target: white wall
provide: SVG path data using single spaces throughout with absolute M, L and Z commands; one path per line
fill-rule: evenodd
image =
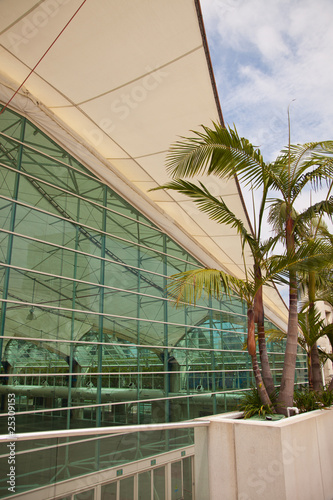
M 333 500 L 333 435 L 331 431 L 333 427 L 333 409 L 315 411 L 274 422 L 232 419 L 228 414 L 208 418 L 211 422 L 207 430 L 200 428 L 195 431 L 195 468 L 196 500 L 283 500 Z M 201 471 L 199 462 L 202 457 L 205 465 Z

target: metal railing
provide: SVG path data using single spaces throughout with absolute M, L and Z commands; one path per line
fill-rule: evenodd
M 55 438 L 80 437 L 92 435 L 96 436 L 108 434 L 122 434 L 136 432 L 141 432 L 163 430 L 170 430 L 208 426 L 210 422 L 207 420 L 191 420 L 193 421 L 188 421 L 172 423 L 152 424 L 128 425 L 120 426 L 98 427 L 79 429 L 74 429 L 51 431 L 25 433 L 7 434 L 0 435 L 0 443 L 16 441 L 25 441 L 42 439 Z

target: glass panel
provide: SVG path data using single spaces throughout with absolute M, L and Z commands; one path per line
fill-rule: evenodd
M 19 154 L 21 149 L 19 143 L 13 141 L 9 138 L 7 138 L 0 136 L 1 143 L 0 154 L 0 162 L 14 169 L 18 169 L 18 162 Z M 18 132 L 17 136 L 21 134 L 21 125 L 17 130 Z
M 120 485 L 120 499 L 125 500 L 133 500 L 134 498 L 134 476 L 130 476 L 132 477 L 125 478 L 119 481 Z
M 151 500 L 151 471 L 147 471 L 140 474 L 138 474 L 138 499 L 141 500 Z
M 1 114 L 0 127 L 0 131 L 16 139 L 20 139 L 22 132 L 22 124 L 24 119 L 15 113 L 10 111 L 7 107 L 5 112 Z M 4 108 L 0 104 L 0 109 Z M 1 140 L 5 140 L 2 137 Z
M 181 461 L 177 462 L 175 462 L 171 464 L 171 500 L 181 500 L 183 496 L 182 493 L 182 478 Z
M 193 496 L 192 495 L 192 457 L 188 457 L 188 458 L 183 459 L 182 464 L 183 462 L 183 500 L 192 500 Z
M 153 470 L 153 499 L 156 500 L 165 500 L 165 467 L 161 467 Z
M 0 219 L 1 227 L 5 230 L 10 230 L 11 228 L 12 205 L 12 203 L 7 200 L 1 199 L 0 197 Z M 7 235 L 2 235 L 1 234 L 2 238 L 6 236 Z
M 101 500 L 117 500 L 117 483 L 116 481 L 109 484 L 101 486 Z
M 14 194 L 14 188 L 17 175 L 16 171 L 9 170 L 4 167 L 0 166 L 0 195 L 3 196 L 8 197 L 12 197 Z M 0 162 L 1 160 L 1 155 L 0 157 Z

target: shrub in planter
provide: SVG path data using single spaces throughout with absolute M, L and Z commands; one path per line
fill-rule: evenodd
M 317 391 L 312 391 L 308 389 L 299 390 L 295 391 L 294 396 L 294 400 L 295 406 L 299 409 L 300 413 L 304 413 L 310 411 L 316 410 L 322 408 L 322 404 L 319 400 Z
M 333 392 L 328 390 L 327 388 L 320 391 L 315 391 L 308 389 L 299 390 L 295 391 L 294 396 L 294 401 L 295 405 L 299 408 L 300 412 L 302 413 L 319 409 L 326 407 L 329 407 L 333 405 Z
M 267 404 L 263 405 L 257 390 L 256 387 L 252 387 L 249 391 L 244 392 L 240 401 L 239 406 L 240 411 L 243 411 L 245 420 L 249 418 L 256 415 L 260 416 L 264 418 L 268 415 L 271 415 L 275 413 L 275 409 Z M 277 394 L 275 393 L 271 398 L 273 405 L 277 398 Z

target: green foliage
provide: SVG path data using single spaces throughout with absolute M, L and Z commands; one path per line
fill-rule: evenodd
M 207 296 L 211 296 L 219 298 L 224 293 L 230 296 L 232 290 L 236 291 L 240 298 L 244 299 L 248 302 L 251 302 L 254 295 L 254 284 L 234 277 L 216 269 L 195 269 L 177 274 L 170 277 L 170 281 L 168 285 L 168 294 L 176 300 L 177 306 L 180 302 L 191 303 L 196 303 L 203 293 Z
M 296 390 L 294 394 L 294 400 L 295 406 L 299 407 L 300 413 L 303 413 L 321 408 L 323 408 L 318 398 L 317 392 L 308 389 L 304 390 Z
M 256 415 L 261 416 L 265 418 L 267 415 L 271 415 L 275 413 L 274 408 L 268 405 L 263 405 L 260 398 L 258 391 L 256 387 L 252 387 L 249 391 L 244 392 L 244 393 L 239 404 L 239 410 L 244 412 L 244 418 L 247 419 L 251 417 Z M 277 393 L 270 395 L 273 405 L 277 398 Z
M 333 392 L 329 390 L 328 389 L 328 385 L 326 388 L 321 391 L 320 392 L 320 399 L 324 407 L 329 407 L 333 405 Z
M 308 388 L 304 389 L 295 391 L 294 396 L 294 401 L 295 405 L 299 408 L 300 412 L 303 413 L 332 406 L 333 404 L 333 392 L 326 388 L 320 391 L 314 391 Z

